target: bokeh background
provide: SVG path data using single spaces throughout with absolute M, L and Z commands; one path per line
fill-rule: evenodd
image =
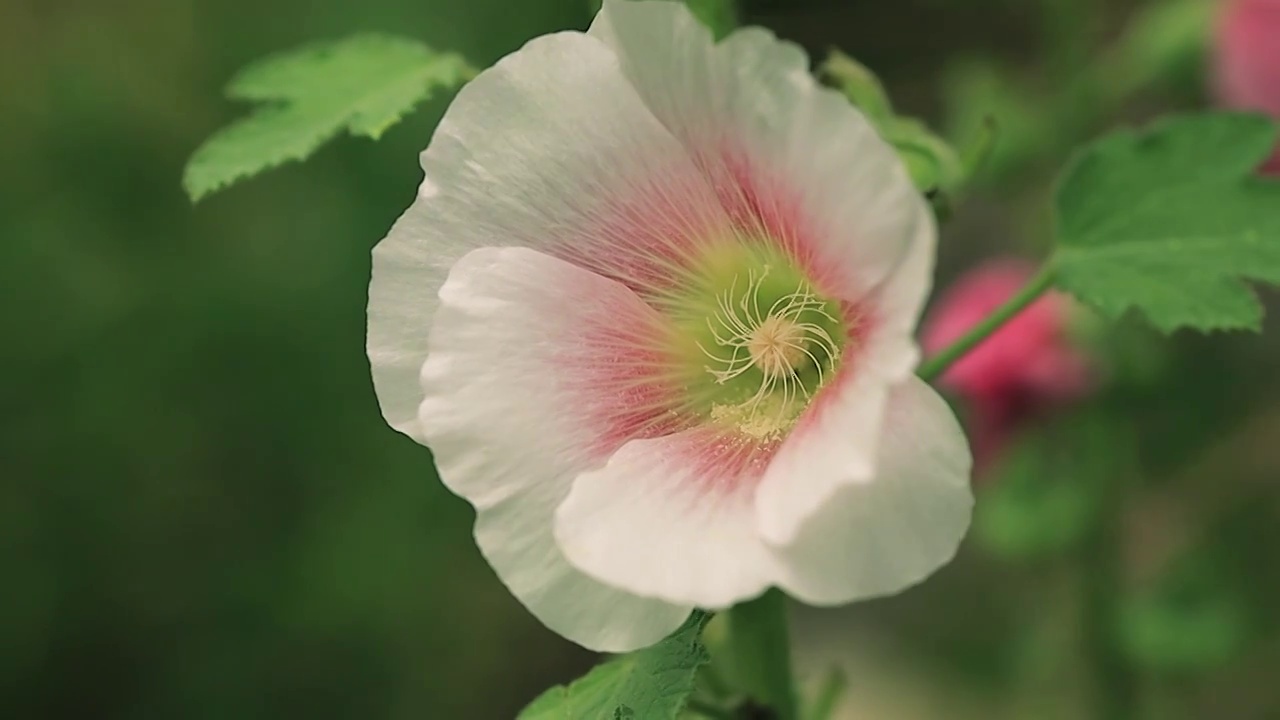
M 0 548 L 0 716 L 18 718 L 506 718 L 548 685 L 579 675 L 595 658 L 542 628 L 506 592 L 470 542 L 471 509 L 436 482 L 428 452 L 383 425 L 368 376 L 363 336 L 370 249 L 413 196 L 419 177 L 416 158 L 449 99 L 436 98 L 377 143 L 343 137 L 309 161 L 268 173 L 192 206 L 178 185 L 184 161 L 203 138 L 244 110 L 221 99 L 221 85 L 247 61 L 305 42 L 369 29 L 407 34 L 486 65 L 535 35 L 589 23 L 588 0 L 0 0 Z M 1280 560 L 1280 325 L 1273 319 L 1263 335 L 1158 338 L 1134 322 L 1108 329 L 1083 321 L 1082 337 L 1108 368 L 1106 385 L 1090 400 L 1027 427 L 1010 460 L 980 477 L 980 523 L 955 564 L 904 596 L 834 611 L 797 610 L 796 661 L 809 678 L 839 663 L 849 675 L 848 718 L 1102 718 L 1099 697 L 1128 696 L 1123 712 L 1138 718 L 1280 718 Z M 821 54 L 838 45 L 882 74 L 897 104 L 961 141 L 989 114 L 1001 124 L 1001 140 L 986 171 L 945 228 L 938 276 L 941 287 L 990 254 L 1043 254 L 1051 178 L 1074 144 L 1111 126 L 1205 105 L 1204 58 L 1175 20 L 1130 43 L 1135 20 L 1163 0 L 902 0 L 746 0 L 743 15 Z

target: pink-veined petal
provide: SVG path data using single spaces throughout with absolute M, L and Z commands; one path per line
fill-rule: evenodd
M 422 432 L 433 451 L 442 482 L 477 508 L 476 543 L 511 592 L 551 629 L 589 648 L 621 652 L 653 643 L 677 627 L 692 608 L 640 597 L 595 581 L 566 562 L 553 537 L 553 517 L 577 475 L 600 466 L 629 436 L 664 433 L 661 390 L 644 381 L 653 368 L 649 333 L 659 332 L 655 313 L 624 286 L 555 258 L 524 248 L 486 248 L 470 252 L 456 263 L 442 289 L 420 382 L 425 397 L 418 412 Z
M 734 218 L 750 218 L 776 241 L 790 248 L 815 276 L 823 293 L 855 303 L 884 281 L 902 261 L 922 216 L 917 194 L 898 156 L 857 109 L 838 93 L 821 87 L 810 74 L 804 50 L 758 27 L 739 30 L 717 45 L 681 2 L 607 0 L 588 32 L 615 47 L 626 73 L 655 115 L 683 142 L 717 190 L 723 204 Z
M 603 467 L 580 475 L 556 516 L 556 537 L 569 562 L 603 581 L 636 593 L 708 608 L 721 608 L 762 592 L 779 575 L 771 553 L 762 543 L 754 524 L 753 488 L 774 448 L 722 428 L 698 427 L 664 437 L 631 441 L 622 447 Z
M 881 426 L 888 396 L 888 385 L 881 377 L 863 368 L 847 369 L 817 397 L 774 456 L 756 490 L 756 514 L 759 533 L 770 543 L 785 544 L 791 541 L 807 519 L 842 487 L 869 478 L 875 473 Z
M 843 486 L 874 476 L 888 387 L 910 376 L 919 361 L 919 348 L 911 335 L 932 282 L 936 237 L 934 222 L 927 216 L 917 225 L 915 237 L 907 256 L 890 277 L 877 288 L 867 303 L 867 324 L 846 360 L 847 365 L 834 383 L 824 388 L 780 449 L 758 486 L 756 508 L 760 531 L 769 543 L 789 544 L 805 520 Z
M 932 388 L 914 376 L 894 387 L 890 393 L 874 478 L 842 487 L 808 518 L 792 542 L 776 550 L 787 571 L 780 584 L 793 596 L 809 604 L 829 605 L 898 592 L 920 581 L 952 559 L 970 522 L 973 499 L 969 483 L 971 457 L 964 435 L 950 408 Z
M 474 248 L 520 246 L 541 250 L 635 286 L 661 281 L 672 257 L 730 226 L 729 218 L 683 146 L 655 119 L 622 73 L 613 51 L 599 40 L 580 33 L 561 33 L 535 39 L 467 84 L 452 103 L 421 158 L 425 178 L 413 203 L 373 252 L 367 347 L 379 402 L 389 424 L 421 442 L 415 415 L 421 396 L 416 377 L 427 352 L 428 321 L 437 304 L 436 294 L 454 262 Z
M 601 580 L 639 593 L 716 609 L 755 595 L 769 585 L 777 585 L 810 604 L 834 604 L 896 592 L 918 582 L 951 559 L 967 528 L 973 501 L 968 482 L 971 460 L 965 439 L 947 404 L 924 382 L 911 377 L 890 391 L 874 477 L 841 487 L 806 519 L 790 543 L 780 546 L 764 543 L 752 527 L 750 492 L 773 448 L 749 444 L 704 427 L 657 439 L 629 442 L 601 469 L 582 474 L 556 516 L 556 536 L 569 562 Z
M 920 360 L 920 349 L 914 334 L 933 283 L 936 256 L 937 230 L 934 218 L 922 197 L 916 196 L 919 218 L 909 250 L 903 261 L 876 290 L 866 305 L 874 318 L 863 341 L 868 350 L 862 358 L 873 365 L 881 376 L 893 382 L 904 379 L 914 372 Z

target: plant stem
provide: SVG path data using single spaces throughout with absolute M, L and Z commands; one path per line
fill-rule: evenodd
M 728 613 L 729 633 L 735 675 L 754 699 L 767 706 L 774 712 L 777 720 L 798 720 L 797 699 L 790 659 L 790 647 L 785 594 L 772 588 L 757 599 L 733 607 Z
M 1051 264 L 1046 264 L 1021 290 L 959 339 L 943 350 L 923 363 L 918 370 L 919 377 L 928 382 L 934 380 L 953 364 L 983 341 L 1038 298 L 1051 287 L 1054 281 L 1054 272 Z

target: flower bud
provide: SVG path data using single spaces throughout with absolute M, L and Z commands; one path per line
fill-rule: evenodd
M 1068 297 L 1053 292 L 1038 299 L 948 369 L 939 383 L 965 402 L 976 465 L 987 466 L 1023 426 L 1045 413 L 1088 395 L 1096 384 L 1091 359 L 1069 332 L 1075 308 Z M 936 353 L 953 343 L 1010 298 L 1032 278 L 1035 268 L 1016 259 L 998 258 L 970 272 L 944 292 L 925 323 L 922 341 L 927 353 Z
M 1280 120 L 1280 0 L 1223 0 L 1215 40 L 1214 92 L 1218 103 L 1226 108 L 1263 112 Z M 1280 147 L 1263 168 L 1263 172 L 1271 174 L 1280 173 Z

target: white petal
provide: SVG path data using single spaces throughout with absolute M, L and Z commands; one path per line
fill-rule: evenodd
M 688 156 L 686 149 L 655 119 L 620 70 L 614 51 L 597 39 L 577 32 L 540 37 L 479 75 L 462 89 L 442 120 L 421 160 L 425 175 L 416 200 L 374 250 L 369 300 L 368 350 L 375 386 L 384 415 L 391 426 L 421 441 L 415 418 L 420 396 L 416 375 L 425 357 L 430 318 L 437 304 L 436 295 L 454 261 L 477 247 L 525 246 L 548 252 L 614 277 L 642 277 L 655 257 L 654 246 L 711 234 L 709 227 L 726 227 L 729 222 L 711 189 Z
M 569 562 L 603 581 L 642 594 L 708 608 L 720 608 L 761 593 L 777 575 L 776 563 L 755 530 L 752 491 L 768 452 L 754 441 L 729 437 L 722 429 L 699 428 L 660 438 L 632 441 L 623 446 L 602 468 L 580 475 L 556 516 L 556 537 Z
M 862 340 L 868 347 L 866 361 L 875 365 L 877 371 L 888 380 L 895 382 L 909 377 L 914 371 L 920 359 L 920 349 L 914 338 L 914 333 L 932 285 L 936 258 L 937 232 L 935 220 L 923 198 L 917 196 L 919 219 L 909 251 L 903 261 L 875 291 L 867 306 L 874 320 L 867 337 Z
M 656 643 L 681 625 L 693 608 L 638 596 L 599 582 L 567 562 L 551 537 L 556 495 L 550 487 L 541 489 L 530 487 L 528 491 L 477 515 L 475 530 L 477 543 L 506 586 L 534 615 L 553 631 L 591 650 L 614 653 L 627 652 Z
M 826 387 L 794 428 L 769 465 L 756 491 L 756 513 L 759 532 L 768 543 L 783 544 L 791 542 L 805 521 L 843 487 L 874 476 L 889 385 L 881 376 L 861 362 L 856 368 L 846 369 L 836 381 Z
M 805 52 L 759 28 L 739 30 L 717 45 L 682 3 L 607 0 L 589 32 L 612 45 L 622 60 L 622 67 L 654 113 L 688 147 L 735 216 L 734 202 L 748 207 L 774 238 L 803 248 L 812 270 L 823 277 L 822 290 L 848 300 L 859 300 L 888 277 L 905 255 L 922 215 L 918 195 L 894 150 L 880 138 L 865 117 L 839 93 L 820 87 L 809 73 Z
M 635 376 L 623 344 L 631 335 L 644 333 L 654 320 L 653 311 L 622 285 L 552 257 L 524 248 L 473 250 L 456 263 L 440 292 L 441 304 L 430 335 L 430 352 L 420 374 L 423 394 L 418 420 L 445 485 L 477 507 L 476 539 L 480 549 L 515 596 L 553 630 L 591 649 L 620 652 L 651 644 L 676 628 L 692 609 L 642 597 L 598 583 L 569 565 L 555 545 L 552 517 L 578 474 L 600 466 L 624 440 L 616 440 L 610 424 L 624 421 L 629 408 L 627 378 Z
M 923 215 L 906 258 L 866 301 L 868 326 L 837 381 L 824 389 L 775 457 L 758 488 L 756 510 L 761 534 L 770 543 L 789 544 L 804 521 L 837 491 L 848 484 L 864 481 L 874 475 L 888 387 L 910 377 L 919 360 L 919 350 L 912 334 L 931 284 L 937 235 L 932 217 L 922 206 Z
M 894 387 L 890 395 L 875 478 L 843 487 L 806 521 L 794 542 L 778 549 L 778 555 L 785 563 L 788 572 L 780 584 L 794 597 L 810 604 L 827 605 L 898 592 L 924 579 L 953 557 L 969 525 L 973 501 L 969 480 L 971 458 L 966 440 L 951 410 L 931 387 L 914 377 Z

